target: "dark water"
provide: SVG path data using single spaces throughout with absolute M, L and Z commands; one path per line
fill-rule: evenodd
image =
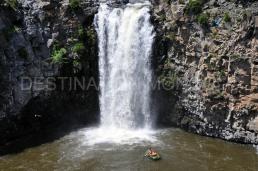
M 244 145 L 231 143 L 216 139 L 196 135 L 184 132 L 178 129 L 167 129 L 158 131 L 152 136 L 156 138 L 153 142 L 147 141 L 129 141 L 126 143 L 110 143 L 92 144 L 88 143 L 85 132 L 90 131 L 90 129 L 82 129 L 53 142 L 34 147 L 17 154 L 8 155 L 0 157 L 0 171 L 16 170 L 33 171 L 43 170 L 48 171 L 53 170 L 62 171 L 66 170 L 70 171 L 81 170 L 88 171 L 92 170 L 101 171 L 111 170 L 124 171 L 135 171 L 139 170 L 154 171 L 226 171 L 258 171 L 258 155 L 255 148 L 249 145 Z M 146 149 L 150 145 L 156 149 L 162 155 L 162 160 L 158 161 L 152 161 L 143 157 Z

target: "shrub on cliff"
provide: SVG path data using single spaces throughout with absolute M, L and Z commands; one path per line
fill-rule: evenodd
M 80 0 L 69 0 L 69 7 L 74 10 L 75 10 L 79 9 L 80 5 Z
M 228 12 L 227 11 L 224 15 L 223 20 L 226 22 L 230 22 L 231 20 L 231 18 Z
M 83 26 L 79 26 L 78 33 L 78 38 L 80 39 L 84 39 L 85 37 L 85 32 Z
M 59 64 L 64 62 L 64 57 L 67 53 L 67 50 L 64 48 L 56 49 L 55 47 L 54 50 L 51 56 L 52 62 L 55 63 Z
M 80 8 L 80 4 L 81 0 L 69 0 L 69 7 L 73 10 L 78 10 Z
M 197 17 L 197 19 L 198 23 L 203 26 L 207 26 L 209 22 L 209 14 L 207 13 L 203 13 L 201 14 Z
M 94 29 L 87 29 L 86 33 L 86 37 L 90 43 L 91 41 L 93 44 L 96 40 Z
M 189 15 L 190 14 L 198 14 L 202 12 L 202 7 L 205 2 L 205 0 L 190 0 L 185 9 L 185 13 Z
M 85 47 L 83 43 L 82 42 L 78 42 L 80 43 L 76 43 L 72 48 L 72 52 L 74 53 L 78 53 L 76 54 L 82 53 L 85 49 Z

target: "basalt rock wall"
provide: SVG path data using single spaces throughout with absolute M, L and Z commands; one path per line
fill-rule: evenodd
M 94 123 L 98 123 L 98 91 L 97 87 L 98 83 L 97 41 L 93 23 L 94 15 L 97 12 L 98 2 L 94 1 L 84 1 L 77 6 L 71 6 L 68 0 L 59 1 L 51 0 L 20 0 L 15 3 L 8 1 L 1 2 L 0 13 L 0 96 L 0 145 L 28 135 L 47 129 L 51 130 L 62 125 L 66 128 L 72 125 L 84 125 Z M 74 81 L 77 81 L 76 87 Z
M 258 97 L 257 84 L 258 35 L 258 1 L 226 1 L 222 0 L 202 1 L 196 1 L 198 5 L 191 3 L 194 1 L 168 0 L 160 0 L 155 2 L 153 14 L 153 21 L 156 26 L 157 37 L 154 47 L 155 75 L 159 83 L 164 86 L 160 89 L 155 91 L 156 95 L 156 103 L 159 108 L 158 124 L 163 125 L 171 125 L 180 127 L 188 131 L 203 135 L 205 135 L 243 143 L 258 143 L 258 105 L 257 101 Z

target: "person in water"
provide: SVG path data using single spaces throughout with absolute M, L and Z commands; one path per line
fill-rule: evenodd
M 148 151 L 148 156 L 156 156 L 157 154 L 157 152 L 151 148 L 149 148 Z

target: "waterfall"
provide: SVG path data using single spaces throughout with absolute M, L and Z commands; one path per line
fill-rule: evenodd
M 100 91 L 99 99 L 100 103 L 101 121 L 101 126 L 104 127 L 124 129 L 134 129 L 147 128 L 151 126 L 150 112 L 150 93 L 152 77 L 151 68 L 151 51 L 154 35 L 154 29 L 150 22 L 150 16 L 149 11 L 150 3 L 146 2 L 142 3 L 128 4 L 122 8 L 112 8 L 105 4 L 101 4 L 98 12 L 95 17 L 95 26 L 98 36 L 99 57 Z

